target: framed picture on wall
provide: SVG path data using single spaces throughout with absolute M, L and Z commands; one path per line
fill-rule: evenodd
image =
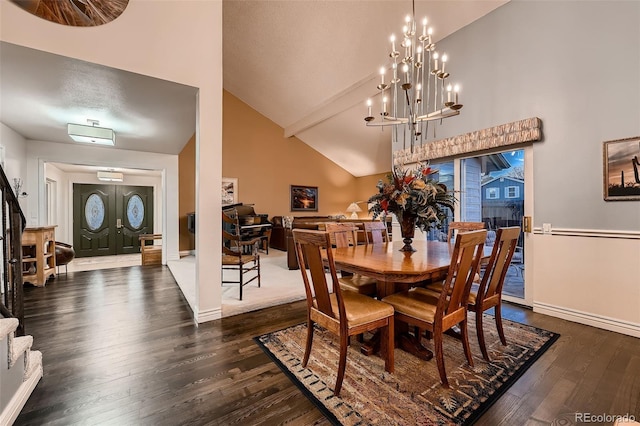
M 608 201 L 629 200 L 640 200 L 640 136 L 631 138 L 610 141 L 604 142 L 603 149 L 603 153 L 604 183 L 603 187 L 604 195 L 604 200 Z
M 290 190 L 290 199 L 291 211 L 318 211 L 318 187 L 314 186 L 307 186 L 291 185 Z
M 222 206 L 234 204 L 238 203 L 238 178 L 227 178 L 223 177 L 222 180 L 221 188 Z

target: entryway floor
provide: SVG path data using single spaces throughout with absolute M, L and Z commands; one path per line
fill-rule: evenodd
M 133 254 L 129 254 L 109 256 L 101 256 L 77 258 L 73 259 L 67 266 L 68 272 L 102 269 L 131 266 L 141 266 L 141 253 L 135 253 Z M 65 273 L 65 266 L 61 266 L 58 271 L 58 273 Z

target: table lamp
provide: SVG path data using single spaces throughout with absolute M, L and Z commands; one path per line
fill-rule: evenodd
M 347 207 L 346 211 L 352 213 L 350 217 L 352 219 L 358 219 L 358 215 L 357 213 L 362 211 L 362 209 L 354 202 L 353 202 Z

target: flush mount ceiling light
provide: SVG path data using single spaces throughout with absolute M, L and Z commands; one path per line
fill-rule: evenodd
M 98 171 L 97 174 L 97 178 L 102 181 L 119 182 L 123 182 L 123 173 L 119 172 L 105 171 Z
M 87 122 L 91 125 L 68 124 L 68 134 L 74 141 L 78 142 L 112 146 L 115 146 L 115 133 L 112 129 L 99 127 L 98 126 L 100 121 L 88 119 Z

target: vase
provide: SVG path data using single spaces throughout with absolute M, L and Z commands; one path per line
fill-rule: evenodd
M 411 246 L 414 235 L 415 228 L 416 224 L 417 216 L 418 215 L 405 213 L 401 215 L 400 224 L 401 234 L 405 245 L 399 251 L 408 252 L 414 252 L 417 250 Z

